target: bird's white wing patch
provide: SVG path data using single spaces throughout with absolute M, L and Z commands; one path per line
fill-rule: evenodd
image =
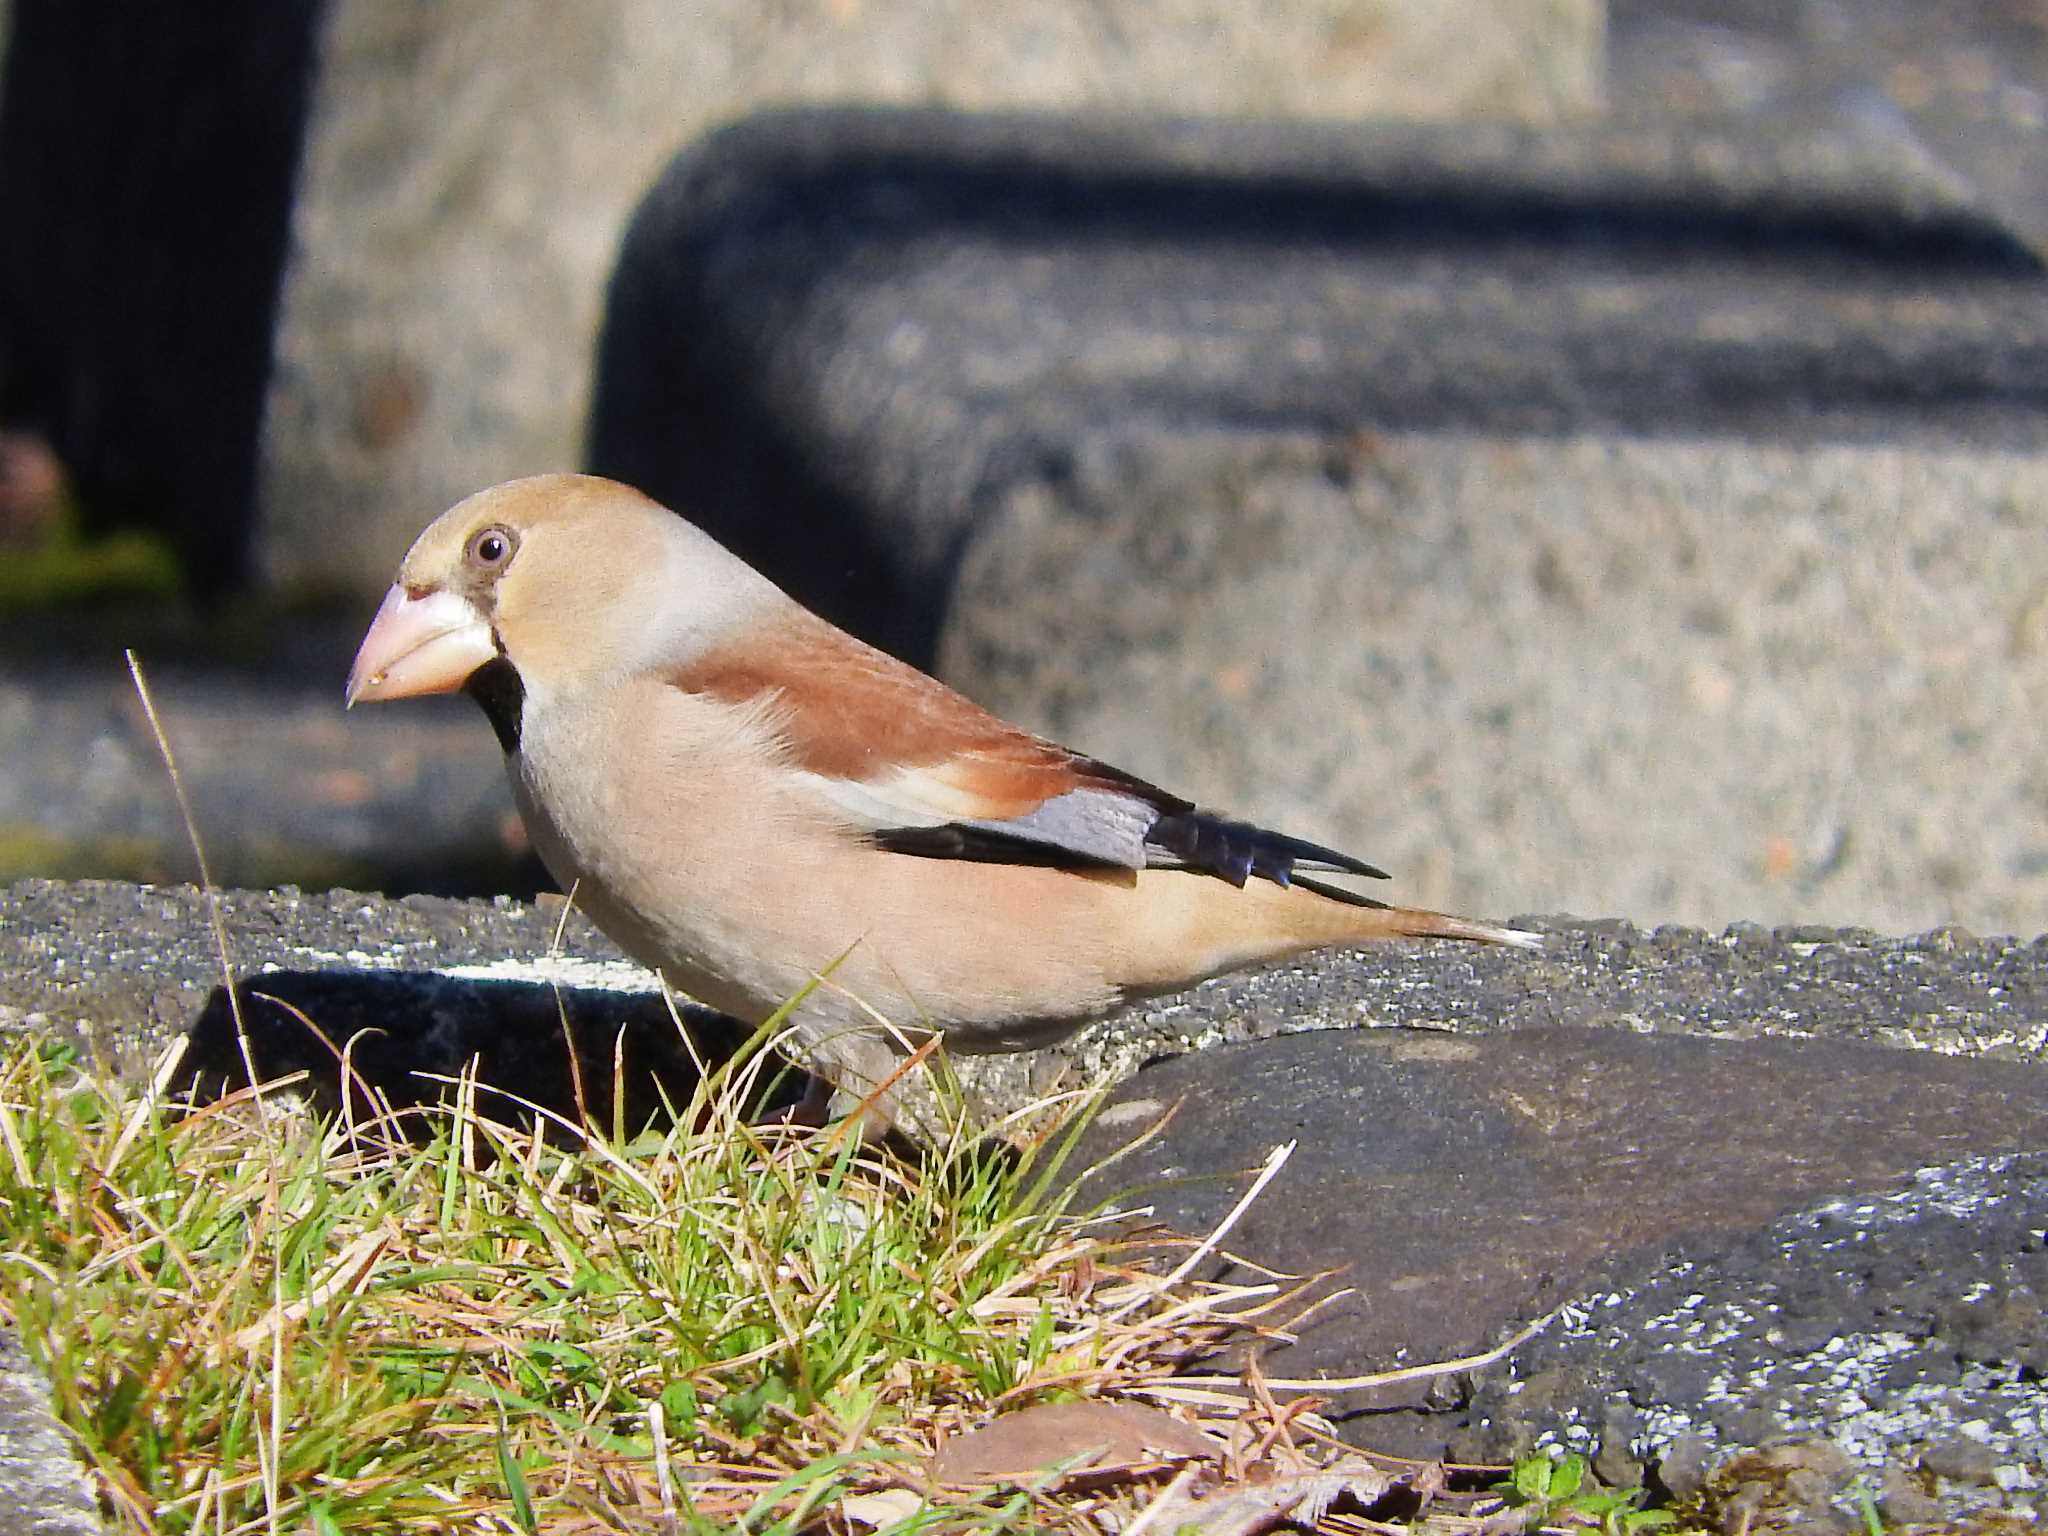
M 1026 815 L 999 820 L 974 820 L 965 825 L 1055 846 L 1085 857 L 1134 869 L 1147 867 L 1145 836 L 1159 816 L 1157 808 L 1132 796 L 1105 789 L 1084 787 L 1056 796 Z
M 899 770 L 880 780 L 852 780 L 800 770 L 793 775 L 807 791 L 828 802 L 864 832 L 904 826 L 930 827 L 961 819 L 960 808 L 948 804 L 948 798 L 968 800 L 937 781 L 915 782 L 920 776 L 913 771 Z
M 904 767 L 872 780 L 849 780 L 805 772 L 798 775 L 808 789 L 830 803 L 856 827 L 867 832 L 954 825 L 1062 849 L 1086 860 L 1142 870 L 1148 861 L 1144 838 L 1160 814 L 1156 807 L 1136 796 L 1106 787 L 1082 786 L 1051 797 L 1023 815 L 989 818 L 983 797 L 921 769 Z

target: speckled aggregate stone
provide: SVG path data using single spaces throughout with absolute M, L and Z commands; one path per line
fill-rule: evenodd
M 1433 1028 L 1457 1032 L 1548 1025 L 1581 1025 L 1737 1039 L 1773 1036 L 1845 1039 L 2002 1059 L 2039 1059 L 2048 1054 L 2048 939 L 1979 938 L 1958 928 L 1894 939 L 1860 929 L 1733 925 L 1720 935 L 1677 926 L 1644 931 L 1624 921 L 1521 916 L 1511 920 L 1546 937 L 1540 956 L 1439 945 L 1422 952 L 1391 947 L 1288 963 L 1217 979 L 1184 994 L 1136 1006 L 1058 1049 L 1091 1075 L 1122 1076 L 1150 1057 L 1300 1030 L 1361 1027 Z M 987 1069 L 994 1081 L 1021 1080 L 1021 1062 Z
M 1046 1053 L 968 1062 L 968 1070 L 998 1104 L 1012 1104 L 1070 1067 L 1091 1078 L 1124 1075 L 1146 1059 L 1224 1042 L 1316 1029 L 1396 1026 L 1465 1031 L 1566 1024 L 1732 1038 L 1819 1036 L 2019 1060 L 2048 1054 L 2048 939 L 1982 938 L 1954 928 L 1902 939 L 1814 926 L 1768 930 L 1740 923 L 1719 934 L 1673 926 L 1645 932 L 1624 921 L 1523 917 L 1512 920 L 1546 936 L 1541 955 L 1442 944 L 1324 955 L 1221 978 L 1172 997 L 1137 1005 Z M 191 1022 L 222 973 L 204 899 L 192 887 L 28 880 L 0 890 L 0 1008 L 66 1025 L 92 1020 L 119 1039 L 162 1040 Z M 223 892 L 219 899 L 234 969 L 386 969 L 543 958 L 600 967 L 580 978 L 640 989 L 651 985 L 595 927 L 557 902 L 461 901 L 419 896 L 395 900 L 353 892 L 305 893 L 287 887 L 276 892 Z
M 30 1536 L 97 1536 L 104 1530 L 91 1486 L 74 1453 L 68 1437 L 48 1409 L 46 1384 L 11 1330 L 0 1329 L 0 1532 Z
M 1162 1129 L 1083 1187 L 1182 1232 L 1212 1231 L 1274 1147 L 1291 1146 L 1286 1168 L 1231 1229 L 1230 1248 L 1298 1275 L 1337 1269 L 1313 1318 L 1261 1353 L 1269 1377 L 1321 1381 L 1477 1354 L 1533 1318 L 1551 1318 L 1533 1338 L 1490 1367 L 1380 1387 L 1321 1389 L 1346 1438 L 1395 1455 L 1503 1459 L 1542 1445 L 1585 1452 L 1604 1476 L 1628 1484 L 1653 1474 L 1682 1491 L 1739 1453 L 1822 1437 L 1859 1477 L 1923 1477 L 1922 1456 L 1988 1445 L 2002 1469 L 1937 1495 L 1947 1513 L 1987 1503 L 2032 1515 L 2044 1454 L 2048 1209 L 2048 1073 L 2043 1064 L 1815 1037 L 1708 1038 L 1678 1033 L 1536 1025 L 1510 1031 L 1330 1030 L 1217 1048 L 1150 1063 L 1112 1093 L 1076 1159 L 1083 1166 L 1177 1106 Z
M 0 1024 L 65 1028 L 87 1025 L 115 1052 L 151 1051 L 194 1022 L 224 973 L 206 899 L 192 886 L 141 887 L 118 883 L 23 881 L 0 892 Z M 401 970 L 546 957 L 561 926 L 561 954 L 589 968 L 579 978 L 609 977 L 618 985 L 651 986 L 596 930 L 572 913 L 564 924 L 560 905 L 412 897 L 397 899 L 341 891 L 312 894 L 286 888 L 272 892 L 225 891 L 218 896 L 229 965 L 238 976 L 274 970 Z
M 2048 1153 L 1927 1168 L 1899 1193 L 1812 1206 L 1741 1240 L 1681 1257 L 1638 1288 L 1598 1294 L 1568 1308 L 1556 1324 L 1516 1356 L 1514 1371 L 1489 1372 L 1473 1396 L 1470 1413 L 1485 1435 L 1524 1422 L 1528 1382 L 1556 1372 L 1572 1379 L 1546 1403 L 1534 1442 L 1596 1454 L 1603 1424 L 1580 1405 L 1614 1399 L 1642 1406 L 1627 1452 L 1652 1470 L 1682 1437 L 1707 1454 L 1787 1437 L 1835 1444 L 1874 1489 L 1891 1469 L 1933 1479 L 1934 1504 L 1948 1517 L 1986 1508 L 2048 1522 L 2048 1318 Z

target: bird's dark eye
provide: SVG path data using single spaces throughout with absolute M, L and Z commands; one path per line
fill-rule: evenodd
M 493 572 L 503 567 L 516 549 L 516 535 L 509 529 L 496 525 L 485 528 L 471 537 L 465 556 L 472 566 L 484 571 Z

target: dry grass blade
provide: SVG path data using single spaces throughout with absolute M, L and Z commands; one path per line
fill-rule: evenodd
M 252 1082 L 259 1078 L 249 1057 L 247 1037 L 240 996 L 235 984 L 231 952 L 217 890 L 212 879 L 196 817 L 173 749 L 135 650 L 127 649 L 123 652 L 140 702 L 166 770 L 194 858 L 233 1023 L 243 1056 L 243 1064 Z

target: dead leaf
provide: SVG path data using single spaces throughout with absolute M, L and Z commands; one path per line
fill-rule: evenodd
M 839 1503 L 839 1511 L 847 1520 L 878 1529 L 908 1521 L 925 1507 L 925 1502 L 916 1492 L 898 1488 L 845 1496 Z
M 1182 1460 L 1219 1458 L 1225 1448 L 1209 1436 L 1154 1408 L 1131 1402 L 1088 1400 L 1034 1406 L 1006 1413 L 975 1430 L 943 1442 L 933 1457 L 931 1472 L 934 1481 L 950 1484 L 980 1484 L 1031 1479 L 1058 1467 L 1095 1477 Z

